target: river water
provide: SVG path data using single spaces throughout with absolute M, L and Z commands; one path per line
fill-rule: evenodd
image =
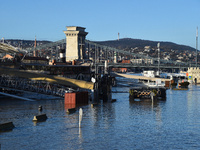
M 102 149 L 111 150 L 150 149 L 200 149 L 200 86 L 191 85 L 187 91 L 167 90 L 167 97 L 165 101 L 159 101 L 155 102 L 147 101 L 129 101 L 128 87 L 114 87 L 112 98 L 118 100 L 114 103 L 100 103 L 97 107 L 91 108 L 91 105 L 82 106 L 83 114 L 82 124 L 81 128 L 78 127 L 79 117 L 79 110 L 72 114 L 67 114 L 64 105 L 64 100 L 43 100 L 32 102 L 23 101 L 11 99 L 0 99 L 0 123 L 12 121 L 16 127 L 12 131 L 6 132 L 0 132 L 0 142 L 2 150 L 35 150 L 39 149 L 58 150 L 87 150 Z M 32 120 L 34 115 L 37 115 L 44 112 L 48 118 L 45 122 L 33 123 Z M 38 112 L 38 107 L 39 105 L 43 106 L 43 112 Z

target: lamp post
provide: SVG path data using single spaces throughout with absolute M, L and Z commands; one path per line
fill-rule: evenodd
M 160 43 L 157 44 L 158 50 L 158 77 L 160 74 Z

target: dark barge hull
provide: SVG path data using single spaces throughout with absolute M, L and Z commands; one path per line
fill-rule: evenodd
M 154 99 L 157 98 L 155 99 L 160 99 L 165 100 L 166 98 L 166 88 L 160 87 L 134 87 L 136 88 L 131 88 L 129 91 L 129 98 L 130 100 L 139 99 L 153 99 L 151 98 L 152 96 L 151 97 L 152 93 L 154 95 Z

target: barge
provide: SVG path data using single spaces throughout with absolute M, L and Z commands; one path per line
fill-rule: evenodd
M 131 88 L 129 91 L 129 98 L 130 100 L 139 99 L 158 99 L 165 100 L 166 98 L 166 88 L 162 87 L 133 87 L 135 88 Z

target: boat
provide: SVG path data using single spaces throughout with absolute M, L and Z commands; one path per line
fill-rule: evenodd
M 156 79 L 156 81 L 146 80 L 141 80 L 138 82 L 142 82 L 144 86 L 153 87 L 165 87 L 165 82 L 164 82 L 160 79 Z M 158 72 L 156 72 L 153 70 L 149 70 L 147 71 L 143 71 L 142 75 L 146 77 L 155 78 L 160 78 L 160 74 L 159 76 Z
M 156 81 L 144 80 L 141 81 L 140 79 L 139 82 L 141 82 L 144 86 L 151 87 L 165 87 L 165 82 L 161 81 L 161 79 L 157 79 Z
M 189 84 L 191 83 L 188 82 L 188 78 L 186 74 L 187 73 L 171 73 L 169 74 L 170 73 L 167 74 L 168 78 L 170 78 L 172 80 L 171 85 L 173 89 L 177 89 L 175 88 L 182 89 L 187 89 Z
M 149 71 L 143 71 L 142 75 L 146 77 L 150 77 L 154 78 L 156 76 L 155 71 L 151 70 L 147 70 Z

